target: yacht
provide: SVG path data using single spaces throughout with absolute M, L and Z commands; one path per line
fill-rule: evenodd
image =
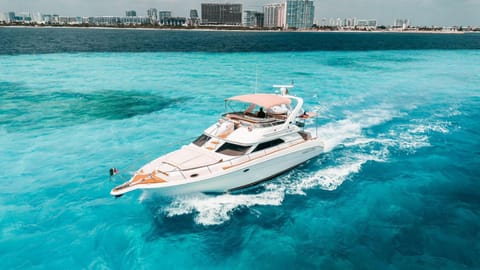
M 164 196 L 169 196 L 196 192 L 213 193 L 224 193 L 242 189 L 272 178 L 285 172 L 302 163 L 319 155 L 324 149 L 322 141 L 315 135 L 305 129 L 305 123 L 315 122 L 307 119 L 315 117 L 315 114 L 305 112 L 303 108 L 304 102 L 302 98 L 288 94 L 293 85 L 274 85 L 281 90 L 274 94 L 251 94 L 235 96 L 225 99 L 227 112 L 221 115 L 220 119 L 208 128 L 196 139 L 192 143 L 183 146 L 179 149 L 159 157 L 140 168 L 130 180 L 118 186 L 111 190 L 111 195 L 118 197 L 124 194 L 138 189 Z

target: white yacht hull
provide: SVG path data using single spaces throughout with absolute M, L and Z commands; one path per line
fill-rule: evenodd
M 251 186 L 280 174 L 300 164 L 317 156 L 323 152 L 323 146 L 314 140 L 303 145 L 295 149 L 289 149 L 287 154 L 283 151 L 270 155 L 227 169 L 222 173 L 217 174 L 205 179 L 193 181 L 187 181 L 173 185 L 167 186 L 160 186 L 156 187 L 152 185 L 148 185 L 144 187 L 137 186 L 137 189 L 141 189 L 147 192 L 155 195 L 170 196 L 191 193 L 205 192 L 206 193 L 223 193 Z

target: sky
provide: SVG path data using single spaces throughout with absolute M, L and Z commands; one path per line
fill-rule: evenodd
M 395 19 L 409 19 L 411 25 L 428 26 L 434 25 L 441 26 L 480 26 L 480 0 L 315 0 L 315 21 L 321 23 L 322 19 L 339 18 L 377 19 L 379 25 L 392 25 Z M 264 4 L 281 2 L 283 0 L 231 0 L 227 1 L 213 0 L 183 0 L 179 1 L 171 0 L 0 0 L 0 12 L 14 11 L 19 12 L 38 12 L 48 14 L 58 14 L 62 16 L 124 16 L 126 10 L 136 10 L 138 16 L 145 16 L 147 8 L 156 8 L 160 10 L 171 10 L 174 16 L 188 17 L 190 8 L 200 10 L 200 3 L 242 3 L 244 10 L 256 10 L 261 11 Z

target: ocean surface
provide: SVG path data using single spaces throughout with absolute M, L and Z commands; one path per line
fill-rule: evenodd
M 480 269 L 480 34 L 473 34 L 274 33 L 67 29 L 34 29 L 0 28 L 0 269 Z M 256 187 L 239 193 L 218 195 L 194 194 L 169 198 L 152 198 L 137 191 L 116 199 L 109 195 L 110 189 L 121 183 L 146 162 L 190 142 L 224 112 L 224 97 L 253 92 L 273 92 L 272 85 L 289 83 L 293 80 L 296 86 L 291 93 L 305 98 L 307 110 L 319 113 L 318 131 L 313 124 L 308 128 L 324 139 L 326 150 L 319 157 Z M 110 180 L 108 172 L 111 167 L 119 168 L 121 174 Z

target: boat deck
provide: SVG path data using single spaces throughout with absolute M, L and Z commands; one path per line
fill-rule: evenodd
M 265 127 L 279 125 L 284 124 L 287 116 L 283 114 L 279 115 L 271 114 L 266 114 L 266 116 L 262 118 L 256 116 L 255 114 L 242 112 L 230 112 L 232 113 L 227 113 L 222 116 L 227 120 L 238 121 L 241 123 L 256 126 Z
M 113 191 L 119 191 L 126 188 L 138 185 L 145 184 L 151 184 L 162 183 L 167 182 L 167 181 L 157 176 L 155 171 L 149 174 L 144 174 L 140 173 L 135 175 L 132 180 L 127 182 L 122 185 L 118 186 L 113 189 Z

